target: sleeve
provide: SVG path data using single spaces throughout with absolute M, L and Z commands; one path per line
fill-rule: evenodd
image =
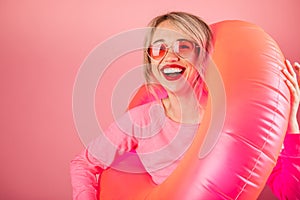
M 98 196 L 98 187 L 99 189 L 98 183 L 97 176 L 100 175 L 103 170 L 103 169 L 97 159 L 94 158 L 89 154 L 88 149 L 85 149 L 71 161 L 70 168 L 71 180 L 73 191 L 73 200 L 96 200 Z
M 300 134 L 293 134 L 287 133 L 284 142 L 284 147 L 278 159 L 277 163 L 272 172 L 269 178 L 267 183 L 275 195 L 280 199 L 300 199 Z
M 98 179 L 101 178 L 101 174 L 103 170 L 110 166 L 115 161 L 116 157 L 122 155 L 125 151 L 129 151 L 135 148 L 136 144 L 136 140 L 128 134 L 124 132 L 124 130 L 118 126 L 118 123 L 113 123 L 109 128 L 104 134 L 100 134 L 97 138 L 90 143 L 87 148 L 73 159 L 70 164 L 70 168 L 71 180 L 73 191 L 73 200 L 97 200 L 99 196 L 99 183 Z

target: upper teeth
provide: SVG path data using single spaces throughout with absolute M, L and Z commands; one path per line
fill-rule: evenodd
M 166 68 L 162 71 L 165 73 L 179 73 L 183 70 L 180 68 Z

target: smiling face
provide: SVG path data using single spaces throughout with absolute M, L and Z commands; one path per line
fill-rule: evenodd
M 151 47 L 148 52 L 151 56 L 151 70 L 153 74 L 154 79 L 162 85 L 168 92 L 177 93 L 187 92 L 192 90 L 196 81 L 199 77 L 199 73 L 198 71 L 200 63 L 199 60 L 199 48 L 195 40 L 191 37 L 185 34 L 184 32 L 174 25 L 168 20 L 167 20 L 160 23 L 154 33 L 151 42 Z

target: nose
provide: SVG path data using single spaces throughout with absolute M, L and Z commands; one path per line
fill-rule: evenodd
M 168 50 L 165 56 L 165 61 L 168 62 L 175 62 L 179 60 L 179 58 L 177 54 L 173 52 L 175 51 L 171 48 L 169 49 Z

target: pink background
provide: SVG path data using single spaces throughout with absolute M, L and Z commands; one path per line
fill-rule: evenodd
M 0 5 L 0 85 L 1 97 L 0 104 L 1 134 L 0 145 L 1 149 L 0 154 L 1 165 L 0 169 L 0 199 L 28 199 L 32 200 L 39 199 L 47 200 L 60 199 L 71 199 L 71 189 L 69 171 L 69 162 L 83 147 L 75 128 L 72 113 L 72 91 L 77 72 L 84 59 L 95 46 L 110 36 L 129 29 L 144 27 L 152 17 L 169 11 L 178 10 L 186 11 L 199 15 L 209 23 L 230 19 L 238 19 L 252 22 L 264 28 L 279 44 L 286 57 L 293 61 L 300 60 L 300 30 L 299 26 L 300 12 L 300 0 L 242 0 L 231 0 L 227 1 L 219 0 L 193 0 L 187 1 L 161 0 L 143 1 L 138 0 L 124 1 L 111 0 L 107 1 L 67 1 L 34 0 L 18 1 L 1 0 Z

